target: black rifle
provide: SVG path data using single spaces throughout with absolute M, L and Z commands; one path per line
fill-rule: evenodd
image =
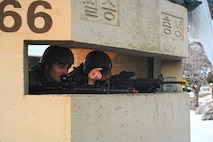
M 109 94 L 126 93 L 137 93 L 137 92 L 134 88 L 118 89 L 111 89 L 109 86 L 109 81 L 107 81 L 103 86 L 99 86 L 81 85 L 75 85 L 78 83 L 74 82 L 65 82 L 67 83 L 62 82 L 61 84 L 50 84 L 43 86 L 29 86 L 29 94 Z
M 79 83 L 79 79 L 75 77 L 72 77 L 68 75 L 64 76 L 62 76 L 62 82 L 58 84 L 48 84 L 44 86 L 29 86 L 29 93 L 32 94 L 106 94 L 125 93 L 152 93 L 156 92 L 160 89 L 162 84 L 171 83 L 171 84 L 175 84 L 180 83 L 178 84 L 183 84 L 183 82 L 167 82 L 163 81 L 163 77 L 161 74 L 158 79 L 152 78 L 141 78 L 131 79 L 135 74 L 136 73 L 132 72 L 123 71 L 111 77 L 111 79 L 107 81 L 102 85 L 96 86 L 84 85 L 80 85 Z
M 186 82 L 176 81 L 163 81 L 163 75 L 160 75 L 157 79 L 155 78 L 141 78 L 131 79 L 135 74 L 136 73 L 132 72 L 123 71 L 118 74 L 111 77 L 110 82 L 110 86 L 113 90 L 114 88 L 119 89 L 123 89 L 131 87 L 131 88 L 135 88 L 138 92 L 139 93 L 152 93 L 156 92 L 160 90 L 162 85 L 165 84 L 183 84 Z

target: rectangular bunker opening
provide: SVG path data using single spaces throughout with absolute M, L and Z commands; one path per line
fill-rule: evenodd
M 123 80 L 119 80 L 114 84 L 120 84 L 119 88 L 114 88 L 118 86 L 116 86 L 112 89 L 122 89 L 135 88 L 137 86 L 135 90 L 140 90 L 139 93 L 143 93 L 149 91 L 149 87 L 157 87 L 157 89 L 153 91 L 148 92 L 151 93 L 165 91 L 173 92 L 178 90 L 176 84 L 160 84 L 162 80 L 171 81 L 176 81 L 176 77 L 179 77 L 173 74 L 169 74 L 167 68 L 169 68 L 172 61 L 172 64 L 177 62 L 178 67 L 177 71 L 181 70 L 179 65 L 181 60 L 177 58 L 160 55 L 155 55 L 137 51 L 133 50 L 129 50 L 122 48 L 109 47 L 105 46 L 87 44 L 83 43 L 79 43 L 71 41 L 25 41 L 25 48 L 24 52 L 25 56 L 24 62 L 25 66 L 24 74 L 25 80 L 25 94 L 31 94 L 29 91 L 29 71 L 31 71 L 32 67 L 38 64 L 46 48 L 51 45 L 55 45 L 70 48 L 74 56 L 74 63 L 69 70 L 70 72 L 84 62 L 84 60 L 88 53 L 94 50 L 98 50 L 103 51 L 109 56 L 112 62 L 112 76 L 116 76 L 122 73 L 127 73 Z M 52 91 L 49 93 L 43 93 L 46 94 L 75 94 L 76 92 L 65 91 L 57 92 Z M 133 86 L 127 86 L 128 82 L 133 80 L 140 84 Z M 159 78 L 163 71 L 169 76 L 163 76 L 159 82 Z M 135 73 L 131 77 L 127 77 L 131 72 Z M 137 87 L 140 87 L 143 86 L 143 89 L 138 89 Z M 126 86 L 122 88 L 120 86 Z M 143 91 L 144 88 L 147 91 Z M 92 92 L 88 91 L 88 94 Z M 42 92 L 37 94 L 43 94 Z M 169 62 L 170 64 L 166 63 Z

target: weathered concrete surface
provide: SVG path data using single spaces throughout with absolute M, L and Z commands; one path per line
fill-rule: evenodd
M 187 93 L 156 93 L 154 94 L 140 94 L 140 96 L 134 95 L 88 95 L 78 95 L 72 96 L 72 122 L 72 141 L 85 142 L 85 141 L 106 142 L 127 142 L 132 141 L 137 142 L 141 141 L 152 142 L 190 142 L 190 128 L 189 101 Z
M 76 140 L 86 139 L 87 141 L 99 138 L 104 142 L 104 138 L 116 141 L 141 141 L 141 139 L 145 141 L 189 141 L 189 124 L 187 103 L 182 94 L 161 95 L 150 94 L 146 96 L 93 96 L 89 97 L 83 96 L 59 95 L 28 95 L 28 67 L 27 44 L 54 44 L 63 45 L 69 47 L 77 47 L 81 48 L 80 44 L 74 44 L 81 42 L 89 48 L 92 48 L 95 43 L 98 49 L 108 48 L 113 51 L 120 49 L 125 52 L 130 50 L 139 55 L 150 52 L 155 55 L 165 55 L 175 57 L 185 57 L 187 54 L 187 13 L 186 9 L 167 0 L 120 0 L 116 21 L 111 23 L 104 23 L 104 20 L 88 19 L 82 13 L 82 6 L 80 3 L 84 0 L 63 0 L 63 2 L 54 0 L 42 1 L 29 0 L 9 1 L 13 4 L 3 5 L 1 0 L 0 2 L 5 12 L 11 11 L 17 14 L 15 19 L 5 13 L 1 21 L 6 27 L 21 24 L 19 30 L 12 32 L 6 32 L 0 31 L 0 58 L 1 72 L 0 76 L 1 80 L 0 93 L 1 97 L 0 102 L 0 141 L 5 142 L 9 142 L 13 141 L 20 142 L 68 142 Z M 41 17 L 36 17 L 28 16 L 29 8 L 33 13 L 43 12 L 49 15 L 53 21 L 51 29 L 43 33 L 37 33 L 31 30 L 28 26 L 36 26 L 38 29 L 43 27 L 45 22 L 50 24 Z M 47 9 L 42 5 L 37 5 L 36 9 L 29 7 L 35 2 L 49 3 L 53 9 Z M 83 129 L 89 129 L 85 137 L 81 137 L 84 133 Z M 100 120 L 95 125 L 89 123 L 95 120 Z M 14 6 L 15 3 L 20 3 L 20 8 Z M 106 137 L 105 130 L 109 133 L 110 138 Z M 16 19 L 21 16 L 21 21 Z M 175 26 L 182 29 L 174 29 Z M 92 117 L 87 118 L 85 114 Z M 175 25 L 176 21 L 180 24 Z M 97 130 L 100 125 L 100 131 Z M 168 27 L 170 23 L 172 27 Z M 116 137 L 113 133 L 117 134 Z M 111 124 L 108 119 L 112 122 Z
M 147 53 L 159 54 L 175 56 L 180 57 L 184 57 L 188 56 L 188 50 L 187 46 L 188 42 L 187 31 L 187 11 L 184 7 L 166 0 L 136 0 L 132 1 L 128 0 L 111 0 L 111 4 L 104 1 L 105 0 L 94 1 L 93 6 L 90 2 L 86 3 L 83 3 L 83 0 L 72 0 L 72 27 L 71 38 L 73 41 L 93 44 L 101 45 L 109 47 L 117 47 L 112 50 L 125 49 L 129 49 L 133 51 L 139 51 Z M 143 54 L 139 52 L 135 52 L 135 54 Z

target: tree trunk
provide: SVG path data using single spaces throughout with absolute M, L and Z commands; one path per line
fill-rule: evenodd
M 213 98 L 213 88 L 212 90 L 212 100 Z
M 196 107 L 198 107 L 198 100 L 199 96 L 198 93 L 199 95 L 198 91 L 195 91 L 194 94 L 194 103 L 193 110 L 196 110 Z

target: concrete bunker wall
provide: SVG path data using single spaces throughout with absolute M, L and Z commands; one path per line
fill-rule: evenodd
M 181 141 L 190 142 L 189 111 L 188 96 L 182 92 L 168 93 L 143 94 L 132 96 L 128 94 L 111 95 L 107 96 L 99 95 L 52 94 L 44 95 L 27 95 L 28 79 L 28 67 L 27 44 L 51 44 L 63 45 L 71 48 L 102 49 L 108 52 L 115 52 L 121 54 L 125 54 L 125 60 L 134 61 L 142 60 L 140 67 L 148 63 L 146 57 L 151 57 L 157 62 L 154 62 L 154 75 L 159 73 L 158 70 L 161 66 L 161 72 L 167 76 L 174 76 L 181 79 L 181 59 L 187 56 L 187 10 L 183 7 L 166 0 L 137 0 L 133 1 L 125 0 L 111 0 L 113 7 L 118 17 L 112 22 L 106 23 L 105 19 L 91 19 L 85 15 L 85 4 L 83 0 L 64 0 L 63 2 L 50 0 L 44 1 L 27 0 L 11 1 L 4 1 L 0 0 L 0 4 L 4 9 L 4 11 L 13 11 L 15 13 L 14 19 L 4 16 L 3 29 L 1 26 L 0 37 L 1 41 L 0 46 L 0 58 L 2 67 L 0 76 L 1 80 L 0 92 L 1 96 L 0 103 L 0 141 L 8 142 L 12 141 L 21 142 L 29 141 L 33 142 L 44 141 L 58 142 L 83 141 L 87 138 L 87 141 L 142 141 L 172 141 L 177 142 Z M 119 57 L 124 58 L 120 55 L 115 61 L 115 65 L 116 73 L 121 68 L 116 65 L 122 66 L 123 62 L 119 62 Z M 38 12 L 44 12 L 47 17 L 37 18 L 34 14 Z M 139 72 L 148 73 L 148 70 L 138 69 L 138 68 L 131 67 Z M 166 24 L 173 25 L 168 29 Z M 100 0 L 104 7 L 105 1 Z M 107 14 L 111 14 L 106 11 L 101 11 Z M 132 58 L 137 55 L 138 59 Z M 168 70 L 169 67 L 176 69 Z M 96 8 L 104 8 L 100 6 Z M 14 23 L 15 27 L 10 23 Z M 46 22 L 47 27 L 44 26 Z

